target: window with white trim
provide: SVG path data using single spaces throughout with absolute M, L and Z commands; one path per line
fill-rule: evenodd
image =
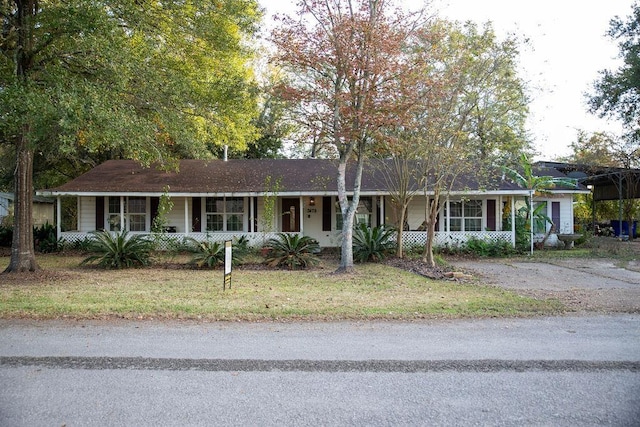
M 124 200 L 124 229 L 128 231 L 139 232 L 143 232 L 147 231 L 147 201 L 146 197 L 134 196 L 122 198 L 118 196 L 110 196 L 108 199 L 108 213 L 107 218 L 109 231 L 121 231 L 121 200 Z
M 205 204 L 206 216 L 206 231 L 213 231 L 218 232 L 229 231 L 244 231 L 244 223 L 245 209 L 243 197 L 208 197 Z
M 482 208 L 482 200 L 468 200 L 466 201 L 453 201 L 449 202 L 449 227 L 450 227 L 449 231 L 482 231 L 482 221 L 483 217 Z
M 372 197 L 365 196 L 360 198 L 354 219 L 354 226 L 358 226 L 360 224 L 365 224 L 370 227 L 372 226 L 373 203 Z M 341 230 L 343 222 L 342 215 L 339 202 L 336 200 L 336 224 L 337 230 Z M 351 197 L 349 197 L 349 201 L 352 201 Z

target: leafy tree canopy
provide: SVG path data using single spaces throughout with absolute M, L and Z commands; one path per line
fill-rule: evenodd
M 25 2 L 2 0 L 0 6 L 3 28 L 0 46 L 0 142 L 10 145 L 18 135 L 25 134 L 37 157 L 51 162 L 66 158 L 93 163 L 109 158 L 126 157 L 146 163 L 176 156 L 207 157 L 214 145 L 225 144 L 242 148 L 256 135 L 251 123 L 256 113 L 255 95 L 247 62 L 251 57 L 248 41 L 255 33 L 260 14 L 255 0 L 205 0 L 180 2 L 117 0 L 83 0 L 71 2 L 52 0 Z M 31 3 L 25 12 L 18 4 Z
M 608 35 L 612 40 L 617 40 L 623 64 L 617 71 L 606 70 L 600 71 L 600 79 L 594 84 L 595 93 L 591 96 L 589 101 L 592 112 L 598 113 L 602 117 L 606 116 L 619 118 L 628 129 L 630 138 L 637 142 L 640 138 L 640 6 L 636 2 L 632 7 L 632 14 L 625 19 L 617 17 L 611 20 Z
M 146 164 L 156 161 L 166 164 L 179 157 L 208 157 L 217 144 L 244 147 L 256 132 L 251 123 L 256 113 L 256 103 L 248 60 L 252 57 L 248 42 L 255 34 L 260 13 L 255 0 L 187 0 L 179 1 L 139 0 L 0 0 L 0 155 L 14 155 L 14 187 L 16 194 L 14 239 L 8 272 L 37 270 L 31 236 L 31 206 L 34 172 L 49 165 L 64 166 L 66 171 L 87 161 L 124 157 Z

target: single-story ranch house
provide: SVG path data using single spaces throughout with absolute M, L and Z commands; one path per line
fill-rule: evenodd
M 166 218 L 166 231 L 178 238 L 189 236 L 197 239 L 228 240 L 245 235 L 254 246 L 260 245 L 275 232 L 300 233 L 316 239 L 323 248 L 340 246 L 341 215 L 337 200 L 337 161 L 321 159 L 238 159 L 234 160 L 180 160 L 178 172 L 167 172 L 154 167 L 143 167 L 134 161 L 124 160 L 107 161 L 75 179 L 56 188 L 38 191 L 38 195 L 57 197 L 57 219 L 58 235 L 70 242 L 82 240 L 92 231 L 103 229 L 113 231 L 125 230 L 135 233 L 150 233 L 153 220 L 158 211 L 159 202 L 166 188 L 173 206 Z M 472 237 L 510 242 L 515 245 L 515 230 L 513 216 L 517 208 L 522 205 L 529 191 L 501 178 L 481 185 L 470 177 L 461 177 L 446 197 L 442 199 L 436 231 L 436 245 L 457 245 Z M 392 195 L 379 168 L 368 165 L 363 174 L 360 200 L 356 220 L 371 226 L 397 224 Z M 547 214 L 555 224 L 559 233 L 573 233 L 573 194 L 588 192 L 582 187 L 556 188 L 549 194 L 534 199 L 536 204 L 546 203 Z M 425 218 L 425 194 L 421 191 L 412 199 L 405 228 L 405 245 L 423 245 L 427 236 L 422 226 Z M 72 231 L 61 231 L 61 200 L 64 196 L 77 198 L 77 228 Z M 272 216 L 265 215 L 265 201 L 273 201 Z M 544 170 L 544 175 L 565 176 L 554 169 Z M 548 241 L 551 245 L 556 242 L 554 233 Z M 538 230 L 540 237 L 547 230 Z

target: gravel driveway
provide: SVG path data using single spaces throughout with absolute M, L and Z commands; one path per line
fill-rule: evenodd
M 523 295 L 545 298 L 557 298 L 564 302 L 571 310 L 578 311 L 617 312 L 640 313 L 640 264 L 637 260 L 628 262 L 624 267 L 616 265 L 615 260 L 603 259 L 590 259 L 576 258 L 555 260 L 551 262 L 531 262 L 519 260 L 460 260 L 452 262 L 455 267 L 471 274 L 487 283 L 514 290 Z

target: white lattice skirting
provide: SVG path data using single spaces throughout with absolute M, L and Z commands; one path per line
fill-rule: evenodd
M 473 238 L 493 243 L 506 242 L 512 244 L 513 233 L 509 231 L 486 231 L 484 232 L 436 232 L 435 235 L 434 247 L 458 247 L 463 245 L 468 241 Z M 404 231 L 403 234 L 403 247 L 408 248 L 425 245 L 427 240 L 427 232 Z
M 244 235 L 249 241 L 249 246 L 256 247 L 260 247 L 268 240 L 277 236 L 277 233 L 261 233 L 191 233 L 187 234 L 183 233 L 168 233 L 160 234 L 138 233 L 131 233 L 131 235 L 136 234 L 142 234 L 149 235 L 156 243 L 157 250 L 167 250 L 176 244 L 184 242 L 188 238 L 192 238 L 198 241 L 208 241 L 221 242 L 238 239 Z M 73 244 L 80 243 L 91 237 L 91 233 L 79 232 L 62 232 L 61 236 L 66 243 Z
M 276 237 L 278 233 L 264 233 L 257 233 L 171 233 L 152 235 L 157 244 L 157 250 L 167 250 L 177 243 L 181 243 L 187 238 L 192 238 L 199 241 L 216 241 L 220 242 L 238 239 L 243 236 L 247 238 L 251 247 L 260 247 L 271 238 Z M 434 247 L 459 247 L 472 238 L 494 243 L 504 242 L 512 243 L 513 232 L 486 231 L 484 232 L 436 232 Z M 426 232 L 405 231 L 403 235 L 403 247 L 408 248 L 426 245 Z M 77 232 L 63 232 L 61 236 L 65 242 L 72 244 L 81 242 L 91 237 L 91 233 Z

